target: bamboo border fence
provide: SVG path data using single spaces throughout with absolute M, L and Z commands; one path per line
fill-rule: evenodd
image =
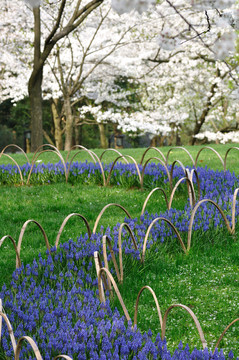
M 140 164 L 144 166 L 141 174 L 137 164 L 134 158 L 128 155 L 122 155 L 118 150 L 112 149 L 105 150 L 99 157 L 92 151 L 82 146 L 74 146 L 68 153 L 65 162 L 58 149 L 51 145 L 47 144 L 48 149 L 44 149 L 44 145 L 38 148 L 33 157 L 29 174 L 26 182 L 27 186 L 30 182 L 31 174 L 36 161 L 41 154 L 48 151 L 55 153 L 59 158 L 63 164 L 66 181 L 68 181 L 70 167 L 69 165 L 68 170 L 66 164 L 70 156 L 71 150 L 76 149 L 81 149 L 70 159 L 70 165 L 75 157 L 82 151 L 86 151 L 91 157 L 94 163 L 99 163 L 102 175 L 103 186 L 107 186 L 110 181 L 111 174 L 115 165 L 120 158 L 128 163 L 127 157 L 134 163 L 140 182 L 141 188 L 143 188 L 143 182 L 146 165 L 152 160 L 158 160 L 164 167 L 170 183 L 171 193 L 168 201 L 165 190 L 161 188 L 155 188 L 149 193 L 144 202 L 140 216 L 144 214 L 148 202 L 154 192 L 159 191 L 163 193 L 167 209 L 171 208 L 172 202 L 176 191 L 178 187 L 183 181 L 186 182 L 192 212 L 190 218 L 187 239 L 187 248 L 185 245 L 179 232 L 173 224 L 167 219 L 163 217 L 158 217 L 151 222 L 146 232 L 143 244 L 142 252 L 139 257 L 141 262 L 144 262 L 147 242 L 152 228 L 157 222 L 162 221 L 166 222 L 172 229 L 178 240 L 184 253 L 188 253 L 191 247 L 191 243 L 193 228 L 193 223 L 197 210 L 202 204 L 207 202 L 215 206 L 220 213 L 226 225 L 228 232 L 232 234 L 235 232 L 235 215 L 236 201 L 239 188 L 234 191 L 232 205 L 232 227 L 223 211 L 218 204 L 210 199 L 204 199 L 200 200 L 200 185 L 196 167 L 201 152 L 206 149 L 214 152 L 219 159 L 225 172 L 226 170 L 226 164 L 229 152 L 234 149 L 239 151 L 239 147 L 232 147 L 228 149 L 223 160 L 220 154 L 214 149 L 210 147 L 204 147 L 198 151 L 195 161 L 189 151 L 182 147 L 176 147 L 186 152 L 192 162 L 194 168 L 190 172 L 178 159 L 173 162 L 170 173 L 167 167 L 170 153 L 174 148 L 169 149 L 166 157 L 159 149 L 152 147 L 146 149 L 141 158 Z M 117 278 L 119 283 L 123 283 L 122 233 L 124 227 L 130 236 L 135 249 L 138 250 L 137 244 L 134 233 L 127 223 L 121 223 L 118 236 L 119 258 L 119 267 L 118 267 L 114 251 L 109 238 L 105 234 L 102 238 L 104 265 L 103 268 L 99 253 L 95 252 L 94 257 L 98 281 L 100 302 L 105 302 L 104 290 L 108 290 L 112 296 L 113 287 L 120 302 L 127 320 L 131 320 L 128 312 L 113 276 L 110 272 L 107 257 L 107 243 L 109 247 Z M 167 318 L 172 309 L 178 307 L 187 311 L 192 318 L 197 328 L 202 345 L 204 350 L 207 345 L 201 326 L 196 316 L 191 309 L 184 305 L 180 304 L 173 304 L 166 311 L 162 318 L 160 307 L 155 292 L 147 284 L 139 290 L 136 302 L 134 316 L 134 326 L 137 325 L 138 306 L 140 297 L 143 291 L 148 290 L 152 295 L 156 305 L 161 331 L 162 340 L 165 336 Z M 12 327 L 7 315 L 3 311 L 1 299 L 0 300 L 0 341 L 1 339 L 2 321 L 3 319 L 6 323 L 14 352 L 15 360 L 19 359 L 22 344 L 25 340 L 29 343 L 35 355 L 37 360 L 42 360 L 42 357 L 36 344 L 32 338 L 28 336 L 23 336 L 16 342 Z M 76 216 L 82 220 L 86 227 L 89 238 L 96 232 L 99 223 L 102 216 L 107 209 L 112 206 L 118 207 L 131 219 L 129 212 L 120 204 L 110 203 L 105 206 L 98 215 L 93 227 L 92 232 L 88 221 L 83 215 L 76 213 L 69 214 L 63 221 L 57 234 L 56 240 L 54 246 L 58 247 L 63 229 L 71 217 Z M 26 228 L 31 223 L 35 223 L 42 233 L 47 248 L 50 253 L 50 244 L 46 234 L 42 226 L 35 220 L 29 219 L 23 225 L 17 242 L 9 235 L 3 236 L 0 240 L 0 247 L 8 238 L 11 242 L 16 254 L 16 268 L 21 267 L 21 260 L 20 256 L 22 243 Z M 112 165 L 107 180 L 103 169 L 102 158 L 106 151 L 112 151 L 116 152 L 118 156 Z M 26 153 L 17 145 L 11 144 L 2 149 L 0 156 L 7 156 L 16 165 L 20 175 L 22 186 L 24 183 L 23 177 L 19 166 L 15 160 L 9 155 L 4 153 L 7 148 L 11 146 L 15 147 L 23 153 L 28 163 L 30 163 Z M 177 162 L 184 171 L 185 176 L 178 181 L 174 187 L 172 183 L 174 166 Z M 224 336 L 231 326 L 238 322 L 239 318 L 232 321 L 225 329 L 219 338 L 213 352 L 215 352 Z M 162 156 L 163 160 L 157 157 L 151 157 L 143 163 L 146 153 L 151 150 L 155 150 Z M 198 202 L 196 202 L 196 196 L 193 183 L 193 176 L 195 173 L 198 189 Z M 58 355 L 53 359 L 63 358 L 69 360 L 73 360 L 67 355 Z

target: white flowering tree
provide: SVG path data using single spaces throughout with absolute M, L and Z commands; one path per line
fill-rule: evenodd
M 162 140 L 171 133 L 169 141 L 172 141 L 174 134 L 180 142 L 180 132 L 186 132 L 190 135 L 192 144 L 194 144 L 198 133 L 210 129 L 214 132 L 224 131 L 228 128 L 236 128 L 238 115 L 237 85 L 237 60 L 234 56 L 236 35 L 235 31 L 238 27 L 238 12 L 234 9 L 229 10 L 224 8 L 228 3 L 216 3 L 212 6 L 206 7 L 206 11 L 201 12 L 201 6 L 207 3 L 195 4 L 196 10 L 185 2 L 173 6 L 166 1 L 155 8 L 150 12 L 141 15 L 141 24 L 135 29 L 134 36 L 138 38 L 146 38 L 147 42 L 142 40 L 137 51 L 134 43 L 132 52 L 127 47 L 128 61 L 130 66 L 130 54 L 138 54 L 134 67 L 127 66 L 128 76 L 136 77 L 142 82 L 141 99 L 142 107 L 136 112 L 112 112 L 112 109 L 106 113 L 100 106 L 93 110 L 95 118 L 115 121 L 124 132 L 134 131 L 150 132 L 154 136 L 160 135 Z M 97 100 L 98 105 L 102 102 L 105 97 L 101 96 Z M 84 114 L 90 111 L 89 107 L 84 107 Z M 192 25 L 186 20 L 191 18 Z M 220 10 L 214 8 L 220 5 Z M 126 10 L 121 7 L 120 11 Z M 123 66 L 120 71 L 124 71 Z
M 45 64 L 55 45 L 67 36 L 78 27 L 89 15 L 93 11 L 104 1 L 102 0 L 94 0 L 82 2 L 81 0 L 71 1 L 62 0 L 49 2 L 45 0 L 42 4 L 37 0 L 27 0 L 25 8 L 23 3 L 19 7 L 19 1 L 12 0 L 11 4 L 6 0 L 4 0 L 4 11 L 1 13 L 2 21 L 8 19 L 11 30 L 11 34 L 16 40 L 16 48 L 13 49 L 14 52 L 20 52 L 19 37 L 22 39 L 22 51 L 20 57 L 24 51 L 26 46 L 28 52 L 27 42 L 30 40 L 33 45 L 33 59 L 30 72 L 30 77 L 28 81 L 28 90 L 31 107 L 32 152 L 43 143 L 42 116 L 42 91 L 43 69 Z M 15 44 L 9 44 L 10 40 L 7 33 L 8 40 L 3 39 L 6 48 Z M 31 22 L 30 26 L 32 30 L 30 34 L 27 22 Z M 33 39 L 29 39 L 32 34 Z M 9 31 L 9 28 L 4 30 Z
M 133 40 L 131 34 L 140 19 L 139 17 L 133 18 L 129 22 L 129 17 L 120 18 L 115 12 L 111 10 L 110 1 L 105 0 L 97 12 L 92 12 L 81 26 L 79 31 L 74 31 L 70 37 L 66 37 L 62 42 L 58 44 L 52 54 L 48 58 L 45 68 L 44 92 L 48 98 L 53 99 L 53 104 L 57 103 L 57 99 L 62 99 L 62 107 L 58 115 L 55 120 L 55 128 L 59 131 L 54 137 L 60 141 L 56 142 L 58 147 L 62 137 L 60 136 L 63 130 L 65 134 L 65 150 L 69 150 L 72 144 L 73 128 L 77 129 L 82 123 L 82 119 L 78 115 L 76 109 L 77 105 L 83 98 L 85 102 L 95 100 L 99 96 L 98 86 L 104 81 L 108 87 L 115 84 L 110 84 L 116 77 L 125 72 L 123 64 L 125 55 L 122 51 L 123 47 L 127 47 Z M 96 122 L 99 126 L 102 141 L 101 142 L 102 146 L 106 146 L 104 136 L 104 123 L 98 118 Z M 63 114 L 65 121 L 60 123 L 60 119 Z M 118 60 L 120 66 L 115 65 Z M 113 93 L 113 87 L 109 92 Z
M 72 107 L 83 96 L 93 97 L 97 104 L 96 119 L 101 123 L 109 120 L 115 122 L 124 131 L 148 131 L 156 135 L 168 135 L 171 130 L 183 128 L 187 123 L 193 136 L 199 133 L 206 124 L 222 128 L 217 124 L 219 120 L 226 125 L 225 119 L 234 119 L 236 108 L 233 98 L 229 99 L 230 92 L 235 94 L 234 90 L 237 83 L 237 62 L 227 56 L 233 54 L 235 46 L 235 31 L 238 27 L 238 11 L 234 6 L 230 11 L 226 8 L 235 5 L 233 1 L 196 1 L 188 2 L 177 0 L 171 2 L 167 0 L 155 6 L 155 1 L 128 0 L 112 0 L 112 7 L 116 12 L 110 12 L 111 17 L 106 16 L 108 10 L 98 6 L 108 1 L 61 1 L 49 3 L 45 0 L 42 4 L 30 2 L 33 7 L 25 6 L 19 14 L 18 2 L 4 0 L 6 10 L 0 14 L 0 39 L 4 54 L 1 60 L 3 77 L 1 99 L 10 95 L 17 100 L 26 94 L 27 86 L 26 78 L 30 78 L 28 88 L 32 106 L 32 137 L 33 148 L 42 142 L 41 103 L 43 69 L 45 69 L 43 87 L 45 96 L 52 99 L 63 98 L 67 123 L 66 128 L 67 141 L 65 149 L 70 147 L 73 120 Z M 111 94 L 111 102 L 115 102 L 113 90 L 107 90 L 114 82 L 114 76 L 125 76 L 141 82 L 141 107 L 138 112 L 127 112 L 123 110 L 105 112 L 101 105 Z M 34 58 L 32 47 L 28 45 L 34 44 Z

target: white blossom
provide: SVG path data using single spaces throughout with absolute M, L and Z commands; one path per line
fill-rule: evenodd
M 225 144 L 229 142 L 236 143 L 238 143 L 239 141 L 239 131 L 233 131 L 226 133 L 216 132 L 216 133 L 208 131 L 205 131 L 205 132 L 198 134 L 195 137 L 198 139 L 203 140 L 201 139 L 206 139 L 209 141 L 218 141 L 223 144 Z
M 202 11 L 210 9 L 225 9 L 230 7 L 235 4 L 235 0 L 191 0 L 191 3 L 194 8 L 198 10 Z
M 215 43 L 213 47 L 213 49 L 216 58 L 222 60 L 231 55 L 230 54 L 230 53 L 235 51 L 235 44 L 236 36 L 235 32 L 231 31 L 230 32 L 224 33 Z
M 163 49 L 166 50 L 171 51 L 175 49 L 179 44 L 179 39 L 175 37 L 173 37 L 172 30 L 169 28 L 164 28 L 161 32 L 156 39 L 157 44 Z
M 114 10 L 120 15 L 124 13 L 128 13 L 134 10 L 138 11 L 140 14 L 147 10 L 148 9 L 150 5 L 154 5 L 156 4 L 156 0 L 111 0 L 111 5 Z
M 41 4 L 41 0 L 25 0 L 25 2 L 31 6 L 33 8 L 39 7 Z

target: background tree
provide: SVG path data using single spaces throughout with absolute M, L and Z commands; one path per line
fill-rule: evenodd
M 50 51 L 44 66 L 44 79 L 48 79 L 51 83 L 43 82 L 43 94 L 48 99 L 54 99 L 53 105 L 70 98 L 70 104 L 59 110 L 60 106 L 52 106 L 61 114 L 65 113 L 67 108 L 70 115 L 65 118 L 69 126 L 68 139 L 72 138 L 72 124 L 81 123 L 77 107 L 85 98 L 90 105 L 92 95 L 97 95 L 93 102 L 97 105 L 106 103 L 104 96 L 109 99 L 109 93 L 112 98 L 109 102 L 113 103 L 115 95 L 113 91 L 99 93 L 97 86 L 105 82 L 105 88 L 113 84 L 115 77 L 122 76 L 140 83 L 140 99 L 138 111 L 125 111 L 125 106 L 110 115 L 119 118 L 118 125 L 123 131 L 138 132 L 152 131 L 152 134 L 172 137 L 176 134 L 179 140 L 179 133 L 183 131 L 193 135 L 207 127 L 216 123 L 212 117 L 216 116 L 217 122 L 216 128 L 220 130 L 219 121 L 233 123 L 236 117 L 235 92 L 237 85 L 236 60 L 227 58 L 234 50 L 235 28 L 238 22 L 238 13 L 209 8 L 212 2 L 202 1 L 187 2 L 176 1 L 172 2 L 167 0 L 139 15 L 135 12 L 127 13 L 134 5 L 142 13 L 152 1 L 129 2 L 122 0 L 115 1 L 112 2 L 113 8 L 124 15 L 113 17 L 109 26 L 103 26 L 100 40 L 104 40 L 103 33 L 111 30 L 113 25 L 117 23 L 116 30 L 129 35 L 126 29 L 131 27 L 130 38 L 122 39 L 124 47 L 120 47 L 113 53 L 109 53 L 117 42 L 114 38 L 110 46 L 102 41 L 96 41 L 96 34 L 100 34 L 100 30 L 81 22 L 81 26 L 58 40 L 56 51 Z M 27 44 L 34 43 L 33 22 L 29 18 L 30 9 L 26 7 L 14 23 L 14 12 L 17 8 L 17 4 L 14 0 L 7 4 L 2 23 L 8 24 L 1 33 L 1 42 L 4 49 L 1 74 L 4 78 L 1 94 L 1 99 L 15 92 L 14 99 L 19 100 L 26 94 L 25 77 L 31 74 L 32 51 Z M 58 3 L 48 4 L 45 0 L 41 8 L 42 34 L 45 43 L 42 47 L 40 57 L 44 52 L 49 33 L 58 18 L 59 23 L 53 38 L 63 30 L 73 16 L 75 8 L 69 7 L 66 0 L 60 17 Z M 98 17 L 98 25 L 105 16 L 99 7 L 96 12 L 92 11 L 86 16 L 91 26 L 91 16 Z M 233 3 L 221 0 L 213 2 L 214 6 L 225 7 Z M 79 72 L 75 72 L 76 60 L 80 56 L 85 57 L 85 62 L 80 61 Z M 19 27 L 24 33 L 25 37 L 17 38 Z M 59 127 L 60 138 L 64 130 L 62 121 Z M 105 104 L 100 111 L 104 114 L 106 110 Z M 85 41 L 91 33 L 90 42 Z M 68 148 L 72 140 L 67 140 Z M 128 96 L 122 93 L 126 101 Z M 61 118 L 58 114 L 58 125 Z M 63 13 L 66 20 L 63 23 Z M 103 57 L 107 54 L 107 59 Z

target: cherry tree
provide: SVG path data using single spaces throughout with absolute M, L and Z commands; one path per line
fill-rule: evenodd
M 87 103 L 87 99 L 92 100 L 96 93 L 95 84 L 103 79 L 109 83 L 111 77 L 115 78 L 121 73 L 121 69 L 116 69 L 115 62 L 115 57 L 123 59 L 121 49 L 133 41 L 131 34 L 137 23 L 137 19 L 131 19 L 131 22 L 120 19 L 116 13 L 111 10 L 110 3 L 108 0 L 103 3 L 98 11 L 90 14 L 85 22 L 80 26 L 80 31 L 76 31 L 59 43 L 53 53 L 48 58 L 45 68 L 43 87 L 47 97 L 53 99 L 53 104 L 55 104 L 57 99 L 63 98 L 62 107 L 55 120 L 55 129 L 59 129 L 56 138 L 61 139 L 59 132 L 65 131 L 65 150 L 69 150 L 71 146 L 72 142 L 73 127 L 77 128 L 83 123 L 75 111 L 76 105 L 84 99 Z M 102 143 L 104 142 L 103 135 L 103 124 L 98 121 L 102 138 Z M 64 114 L 65 124 L 59 124 L 60 119 Z M 113 72 L 113 76 L 109 74 Z M 54 82 L 54 87 L 51 86 Z M 64 125 L 63 130 L 61 125 Z
M 185 3 L 174 6 L 167 2 L 156 7 L 152 13 L 145 15 L 149 21 L 144 21 L 144 13 L 141 17 L 142 27 L 138 26 L 136 30 L 136 37 L 145 37 L 149 46 L 144 49 L 144 53 L 139 64 L 129 76 L 138 77 L 142 83 L 142 107 L 139 112 L 126 113 L 108 111 L 107 115 L 99 106 L 93 111 L 96 118 L 110 119 L 118 123 L 118 127 L 125 131 L 148 131 L 155 135 L 160 135 L 162 139 L 170 134 L 172 139 L 175 132 L 178 137 L 181 131 L 187 131 L 191 136 L 191 143 L 195 142 L 197 134 L 204 129 L 210 128 L 217 132 L 227 127 L 236 126 L 238 110 L 238 103 L 235 98 L 235 92 L 237 88 L 237 62 L 234 58 L 235 41 L 235 30 L 238 26 L 238 13 L 235 9 L 229 10 L 208 9 L 204 12 L 200 11 L 202 4 L 196 4 L 196 12 L 190 5 Z M 84 109 L 85 114 L 90 111 L 89 107 Z M 186 21 L 190 18 L 192 25 Z M 218 4 L 223 8 L 225 4 Z M 140 54 L 139 48 L 136 54 Z M 140 65 L 141 69 L 136 73 Z M 123 9 L 127 11 L 127 6 Z M 97 99 L 97 104 L 101 103 Z
M 7 18 L 12 31 L 16 35 L 19 28 L 23 31 L 25 36 L 21 38 L 22 43 L 20 47 L 10 46 L 9 32 L 5 31 L 0 41 L 4 44 L 5 60 L 5 77 L 8 81 L 2 92 L 7 93 L 16 79 L 22 85 L 24 76 L 36 76 L 38 67 L 40 72 L 39 82 L 41 83 L 43 65 L 46 71 L 44 77 L 51 81 L 51 93 L 60 97 L 67 88 L 71 90 L 73 103 L 86 94 L 97 93 L 96 106 L 104 101 L 107 91 L 97 91 L 95 83 L 107 82 L 113 84 L 114 75 L 121 75 L 136 79 L 141 82 L 142 107 L 138 112 L 130 113 L 122 111 L 115 112 L 109 111 L 108 117 L 117 119 L 118 126 L 125 131 L 133 131 L 137 128 L 141 131 L 151 130 L 152 133 L 167 135 L 172 128 L 181 129 L 185 122 L 192 123 L 194 119 L 195 129 L 191 132 L 196 135 L 206 122 L 213 124 L 213 111 L 230 93 L 228 86 L 229 81 L 233 82 L 232 89 L 236 83 L 236 62 L 226 62 L 228 54 L 234 51 L 235 33 L 233 27 L 238 28 L 238 10 L 229 11 L 224 9 L 234 4 L 234 1 L 201 1 L 183 2 L 179 0 L 173 2 L 165 1 L 156 6 L 154 1 L 142 1 L 112 0 L 112 8 L 121 15 L 115 16 L 114 22 L 135 24 L 135 18 L 140 19 L 131 34 L 130 44 L 111 53 L 111 48 L 121 43 L 114 39 L 110 49 L 107 44 L 100 45 L 100 38 L 97 45 L 109 50 L 96 53 L 91 47 L 97 37 L 93 33 L 99 33 L 96 27 L 91 33 L 92 41 L 86 42 L 87 35 L 83 20 L 88 19 L 95 13 L 102 21 L 104 14 L 92 11 L 102 2 L 91 1 L 89 9 L 78 2 L 78 12 L 66 2 L 59 2 L 64 7 L 60 10 L 58 2 L 48 5 L 45 1 L 41 6 L 42 34 L 45 44 L 36 55 L 38 66 L 34 65 L 35 72 L 25 66 L 32 61 L 32 50 L 27 44 L 36 43 L 34 24 L 30 17 L 31 9 L 27 7 L 14 23 L 14 11 L 8 11 L 4 15 L 5 24 Z M 77 76 L 70 76 L 65 63 L 73 64 L 70 58 L 79 56 L 80 52 L 75 45 L 81 46 L 81 51 L 86 60 Z M 78 19 L 84 36 L 80 38 L 75 28 L 67 33 L 70 19 L 79 14 L 81 4 L 83 9 Z M 15 55 L 15 70 L 6 66 L 8 57 Z M 107 119 L 107 113 L 98 107 L 98 119 Z M 38 3 L 34 3 L 35 24 L 39 14 L 40 8 Z M 227 115 L 233 113 L 231 105 L 234 99 L 227 104 Z M 43 87 L 47 97 L 50 97 L 49 84 Z M 24 86 L 19 86 L 18 96 L 22 96 Z M 120 31 L 126 35 L 127 29 L 122 27 Z M 10 44 L 20 44 L 17 38 Z M 46 47 L 48 56 L 42 58 Z M 17 3 L 12 0 L 11 5 L 17 7 Z M 21 75 L 14 78 L 21 68 Z M 69 110 L 67 120 L 72 119 Z M 106 26 L 102 33 L 109 31 Z M 72 120 L 69 126 L 72 130 Z M 27 27 L 30 31 L 24 32 Z M 84 91 L 81 90 L 84 82 Z M 48 33 L 52 35 L 51 41 Z
M 25 2 L 33 9 L 25 7 L 23 12 L 28 13 L 24 20 L 23 24 L 21 23 L 22 15 L 18 18 L 18 14 L 22 11 L 22 5 L 20 8 L 15 0 L 15 12 L 12 12 L 12 3 L 9 9 L 9 3 L 5 0 L 5 10 L 2 16 L 6 16 L 10 11 L 11 23 L 17 31 L 15 35 L 19 32 L 19 26 L 24 32 L 24 27 L 25 19 L 31 18 L 32 14 L 34 19 L 32 33 L 33 37 L 32 41 L 33 45 L 33 62 L 29 80 L 28 81 L 28 90 L 31 107 L 32 152 L 42 144 L 43 139 L 42 124 L 42 91 L 43 69 L 47 59 L 51 53 L 52 50 L 59 41 L 67 36 L 79 26 L 87 17 L 94 10 L 104 1 L 102 0 L 93 0 L 86 2 L 78 0 L 72 2 L 64 0 L 51 2 L 45 1 L 41 4 L 39 0 L 29 0 Z M 22 42 L 25 45 L 24 39 Z

